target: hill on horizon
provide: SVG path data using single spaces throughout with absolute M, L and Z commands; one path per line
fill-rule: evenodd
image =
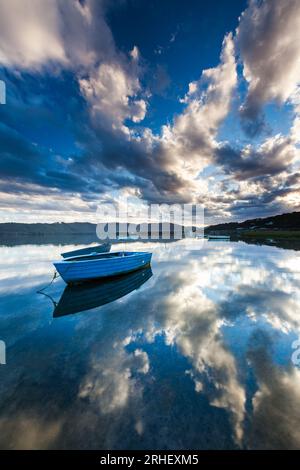
M 18 237 L 59 237 L 63 238 L 68 237 L 91 237 L 96 239 L 96 224 L 87 222 L 76 222 L 68 223 L 64 222 L 42 223 L 23 223 L 8 222 L 0 224 L 0 240 Z M 238 232 L 246 230 L 285 230 L 290 231 L 300 230 L 300 212 L 292 212 L 264 218 L 259 218 L 249 219 L 242 222 L 228 222 L 211 225 L 205 228 L 205 232 L 217 231 Z M 172 222 L 170 225 L 170 234 L 174 233 L 175 226 Z M 162 223 L 159 223 L 158 233 L 162 233 Z M 119 225 L 117 222 L 117 235 L 119 232 Z M 148 223 L 148 231 L 150 234 L 150 228 Z M 103 227 L 108 224 L 103 222 Z
M 212 225 L 205 228 L 205 231 L 217 230 L 222 231 L 227 230 L 227 231 L 250 230 L 300 230 L 300 212 L 291 212 L 269 217 L 261 218 L 249 219 L 242 222 L 231 222 Z

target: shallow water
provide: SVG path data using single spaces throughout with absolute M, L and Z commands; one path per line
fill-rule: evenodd
M 300 448 L 300 369 L 292 363 L 292 343 L 298 338 L 300 326 L 300 252 L 267 246 L 247 245 L 243 243 L 205 242 L 201 250 L 193 250 L 183 241 L 167 244 L 133 243 L 125 248 L 131 250 L 147 249 L 153 252 L 152 273 L 103 286 L 86 287 L 83 291 L 65 292 L 60 304 L 63 313 L 53 317 L 55 303 L 62 297 L 65 286 L 61 279 L 56 279 L 46 292 L 51 298 L 35 293 L 50 281 L 54 271 L 51 262 L 73 246 L 62 247 L 53 245 L 0 247 L 0 266 L 1 276 L 0 339 L 6 343 L 6 365 L 0 365 L 0 448 L 163 449 Z M 124 249 L 125 245 L 118 244 L 113 249 Z

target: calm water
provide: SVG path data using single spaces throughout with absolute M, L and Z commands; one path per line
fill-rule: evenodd
M 300 369 L 291 364 L 292 342 L 298 338 L 300 326 L 300 252 L 238 243 L 206 242 L 202 250 L 191 250 L 182 242 L 168 244 L 148 244 L 147 248 L 153 252 L 152 270 L 105 286 L 101 284 L 80 290 L 66 290 L 54 313 L 53 300 L 35 292 L 50 282 L 53 272 L 51 261 L 59 257 L 59 252 L 74 248 L 50 245 L 9 247 L 0 247 L 1 281 L 0 339 L 7 345 L 6 365 L 0 365 L 0 448 L 179 449 L 300 448 Z M 66 286 L 58 279 L 45 291 L 57 303 L 61 297 Z M 133 243 L 129 249 L 145 249 L 145 245 Z

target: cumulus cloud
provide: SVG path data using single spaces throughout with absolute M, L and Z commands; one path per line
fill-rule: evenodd
M 232 35 L 228 34 L 224 39 L 220 61 L 219 65 L 214 68 L 204 70 L 199 81 L 190 84 L 188 92 L 183 100 L 185 105 L 183 112 L 176 117 L 173 123 L 162 127 L 161 135 L 156 136 L 148 128 L 139 136 L 131 136 L 129 152 L 135 151 L 137 156 L 142 155 L 141 166 L 137 175 L 150 178 L 152 185 L 153 198 L 184 201 L 195 199 L 201 189 L 201 185 L 196 180 L 198 173 L 211 161 L 217 133 L 219 126 L 227 115 L 230 109 L 231 98 L 237 82 L 236 66 L 234 54 L 234 47 Z M 142 194 L 147 198 L 147 188 L 142 190 Z
M 233 39 L 231 33 L 224 38 L 220 63 L 217 67 L 204 70 L 199 81 L 190 83 L 189 90 L 184 99 L 184 101 L 187 105 L 183 113 L 176 118 L 173 126 L 165 126 L 163 129 L 161 148 L 167 153 L 171 154 L 169 158 L 172 162 L 172 169 L 177 164 L 182 171 L 190 172 L 195 175 L 211 158 L 216 136 L 219 126 L 227 115 L 229 111 L 233 91 L 237 83 L 237 78 Z
M 279 134 L 265 140 L 258 148 L 248 145 L 241 149 L 235 149 L 227 144 L 220 144 L 216 152 L 217 162 L 224 167 L 229 173 L 233 173 L 237 180 L 245 180 L 254 177 L 273 175 L 278 174 L 286 170 L 299 159 L 300 155 L 299 150 L 295 146 L 292 138 L 288 136 L 286 137 Z
M 18 0 L 13 0 L 9 3 L 4 0 L 0 4 L 1 15 L 0 16 L 0 62 L 7 66 L 18 66 L 26 68 L 31 67 L 39 67 L 43 63 L 50 61 L 66 62 L 67 59 L 60 35 L 60 18 L 57 1 L 47 0 L 41 2 L 38 0 L 26 0 L 22 1 Z M 45 9 L 47 13 L 45 16 Z
M 228 143 L 219 143 L 215 153 L 215 161 L 223 171 L 224 179 L 219 185 L 219 194 L 224 194 L 220 198 L 220 202 L 230 207 L 231 212 L 238 216 L 247 210 L 248 218 L 259 214 L 264 215 L 265 208 L 273 213 L 294 210 L 299 207 L 299 192 L 300 188 L 299 167 L 300 151 L 293 136 L 284 136 L 279 134 L 267 139 L 258 146 L 249 144 L 242 148 L 232 146 Z M 218 198 L 218 192 L 213 196 Z M 252 212 L 248 211 L 252 207 Z
M 84 3 L 77 0 L 48 0 L 44 3 L 38 0 L 29 1 L 15 0 L 9 3 L 1 0 L 0 7 L 0 62 L 7 67 L 13 67 L 19 70 L 40 71 L 44 68 L 55 67 L 56 70 L 69 69 L 74 72 L 78 80 L 81 92 L 91 105 L 93 114 L 100 113 L 99 119 L 108 121 L 113 126 L 121 127 L 125 119 L 130 119 L 134 122 L 139 122 L 144 118 L 146 111 L 146 102 L 141 98 L 135 99 L 136 95 L 141 89 L 138 76 L 138 66 L 139 52 L 136 45 L 130 53 L 131 61 L 123 54 L 117 51 L 111 32 L 105 20 L 105 14 L 102 1 L 88 0 Z
M 130 119 L 134 122 L 138 123 L 144 119 L 146 112 L 146 102 L 142 99 L 133 99 L 140 92 L 141 88 L 138 78 L 135 76 L 130 76 L 118 63 L 112 64 L 103 63 L 93 73 L 88 79 L 79 79 L 80 87 L 81 91 L 91 105 L 91 111 L 96 127 L 107 127 L 111 129 L 121 129 L 125 132 L 128 131 L 124 123 L 125 119 Z
M 241 109 L 242 116 L 251 122 L 256 122 L 265 103 L 275 101 L 281 104 L 291 100 L 299 88 L 300 78 L 300 5 L 298 0 L 264 0 L 260 3 L 256 0 L 251 0 L 249 6 L 241 15 L 236 38 L 243 62 L 243 70 L 245 78 L 249 84 L 246 100 Z
M 98 2 L 94 0 L 87 0 L 84 4 L 78 0 L 46 0 L 42 2 L 38 0 L 13 0 L 9 3 L 4 0 L 0 1 L 0 62 L 6 66 L 22 69 L 40 70 L 50 65 L 71 68 L 91 65 L 97 60 L 101 60 L 114 54 L 115 50 L 112 35 L 103 17 L 103 2 Z
M 146 101 L 139 96 L 140 83 L 130 71 L 126 76 L 123 70 L 118 67 L 110 65 L 101 65 L 94 76 L 80 81 L 81 89 L 91 105 L 90 111 L 94 133 L 100 137 L 103 147 L 101 152 L 94 150 L 90 137 L 85 144 L 94 164 L 100 159 L 106 166 L 113 168 L 125 168 L 140 179 L 138 186 L 140 196 L 151 201 L 189 201 L 197 196 L 201 186 L 196 180 L 198 173 L 211 161 L 219 126 L 229 112 L 232 95 L 237 82 L 236 66 L 234 54 L 234 44 L 231 33 L 224 40 L 222 50 L 220 64 L 214 68 L 204 70 L 199 81 L 193 83 L 184 99 L 185 107 L 182 113 L 175 118 L 172 124 L 163 126 L 160 135 L 156 135 L 147 127 L 137 133 L 129 129 L 124 122 L 127 118 L 139 123 L 145 116 Z
M 275 101 L 279 104 L 289 103 L 293 105 L 295 114 L 294 119 L 289 135 L 278 134 L 267 138 L 260 145 L 249 143 L 242 147 L 229 142 L 219 142 L 215 151 L 215 162 L 223 171 L 226 178 L 223 187 L 230 202 L 230 193 L 240 201 L 231 206 L 232 211 L 242 211 L 251 206 L 257 210 L 266 203 L 271 210 L 271 202 L 275 210 L 282 210 L 299 205 L 299 197 L 297 203 L 297 195 L 299 191 L 299 183 L 297 172 L 299 168 L 300 154 L 298 145 L 300 132 L 299 125 L 300 43 L 300 3 L 294 0 L 272 2 L 268 0 L 259 1 L 251 0 L 248 7 L 242 14 L 235 39 L 242 59 L 244 76 L 249 85 L 245 102 L 241 108 L 241 113 L 243 125 L 248 134 L 252 136 L 265 126 L 262 111 L 265 104 Z
M 182 110 L 156 133 L 151 129 L 142 125 L 150 107 L 151 93 L 163 95 L 171 82 L 164 66 L 158 65 L 147 90 L 143 79 L 144 67 L 141 53 L 136 44 L 127 52 L 118 50 L 105 16 L 107 3 L 94 0 L 48 0 L 42 1 L 14 0 L 8 2 L 0 0 L 0 62 L 5 68 L 11 105 L 0 110 L 0 116 L 6 124 L 0 128 L 4 148 L 0 183 L 2 190 L 17 194 L 28 191 L 38 197 L 46 192 L 61 191 L 70 202 L 82 199 L 82 207 L 91 206 L 100 194 L 109 197 L 109 192 L 131 188 L 136 197 L 153 202 L 200 202 L 205 204 L 209 212 L 226 216 L 272 202 L 279 208 L 297 200 L 298 181 L 292 178 L 299 168 L 299 88 L 299 2 L 291 0 L 273 2 L 252 0 L 241 16 L 235 37 L 230 33 L 224 38 L 219 64 L 202 72 L 199 79 L 190 83 L 186 93 L 181 100 Z M 241 111 L 253 131 L 261 126 L 260 112 L 268 101 L 292 104 L 296 113 L 290 135 L 273 135 L 256 145 L 251 142 L 243 146 L 235 142 L 219 141 L 219 130 L 231 110 L 232 99 L 238 84 L 235 55 L 237 46 L 243 64 L 244 76 L 249 85 L 246 100 Z M 67 126 L 77 149 L 68 158 L 29 141 L 19 124 L 17 114 L 21 115 L 24 121 L 32 121 L 34 127 L 42 120 L 49 122 L 56 121 L 55 112 L 62 114 L 56 127 Z M 50 74 L 52 78 L 51 88 L 65 84 L 57 93 L 61 100 L 43 96 Z M 15 89 L 14 80 L 16 75 L 23 80 L 22 93 Z M 215 170 L 206 178 L 206 168 L 212 166 Z M 38 77 L 39 90 L 34 90 L 33 81 Z M 59 199 L 55 196 L 52 207 Z
M 114 139 L 126 145 L 128 130 L 123 121 L 141 122 L 146 114 L 147 104 L 141 93 L 139 58 L 139 52 L 136 45 L 129 55 L 121 53 L 116 49 L 111 32 L 106 22 L 103 2 L 88 0 L 84 3 L 77 0 L 55 0 L 43 3 L 37 0 L 30 2 L 15 0 L 9 4 L 0 0 L 0 61 L 8 71 L 7 82 L 13 95 L 9 106 L 0 110 L 7 125 L 2 125 L 0 130 L 2 143 L 1 186 L 8 188 L 10 193 L 22 181 L 24 193 L 29 187 L 31 193 L 42 194 L 45 187 L 61 190 L 66 194 L 80 192 L 83 198 L 89 195 L 95 199 L 107 189 L 128 184 L 135 185 L 134 176 L 123 173 L 121 168 L 117 175 L 105 166 L 105 160 L 111 160 L 111 152 L 118 153 L 121 146 L 109 145 Z M 82 154 L 63 159 L 52 151 L 30 142 L 18 130 L 18 114 L 33 122 L 33 128 L 41 121 L 55 122 L 60 112 L 63 123 L 67 126 Z M 22 96 L 14 84 L 14 72 L 22 79 L 22 74 L 38 74 L 41 86 L 47 86 L 48 72 L 53 73 L 58 87 L 63 83 L 65 71 L 68 71 L 68 87 L 61 90 L 61 97 L 57 100 L 52 96 L 43 97 L 36 107 L 37 95 L 43 96 L 41 90 L 31 85 L 31 79 L 25 80 Z

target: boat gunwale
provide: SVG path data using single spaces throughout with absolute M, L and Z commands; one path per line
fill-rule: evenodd
M 72 257 L 61 260 L 60 260 L 53 262 L 54 265 L 58 264 L 75 263 L 82 263 L 94 261 L 110 261 L 113 259 L 122 259 L 126 258 L 126 259 L 134 257 L 137 257 L 141 255 L 152 255 L 152 253 L 150 252 L 129 252 L 130 254 L 123 256 L 117 256 L 117 254 L 122 253 L 127 253 L 125 252 L 115 252 L 115 253 L 108 252 L 106 253 L 98 253 L 93 255 L 93 254 L 89 255 L 89 259 L 77 259 L 80 258 L 87 257 L 87 255 L 81 255 L 77 257 L 77 256 L 72 259 Z M 116 256 L 112 256 L 102 257 L 101 256 L 107 254 L 112 255 L 116 254 Z
M 101 251 L 101 248 L 107 248 L 112 245 L 108 243 L 102 243 L 102 244 L 94 246 L 84 248 L 80 248 L 75 250 L 67 251 L 69 252 L 64 252 L 60 254 L 63 259 L 67 259 L 75 257 L 83 256 L 87 256 L 90 254 L 96 254 L 109 253 L 110 251 L 110 247 L 108 251 Z M 76 255 L 76 253 L 80 253 L 81 251 L 81 254 Z

